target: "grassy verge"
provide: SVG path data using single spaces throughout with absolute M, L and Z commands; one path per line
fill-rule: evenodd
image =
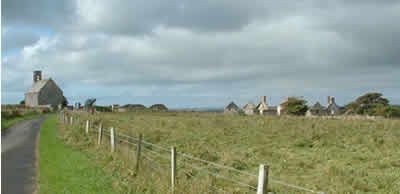
M 57 127 L 57 117 L 51 117 L 45 121 L 41 128 L 39 150 L 39 177 L 38 181 L 40 194 L 53 193 L 84 193 L 88 194 L 93 193 L 117 193 L 112 186 L 112 178 L 104 175 L 104 171 L 97 163 L 92 161 L 87 155 L 87 154 L 64 144 L 58 136 Z
M 2 119 L 1 122 L 1 130 L 3 133 L 9 128 L 15 124 L 22 121 L 31 119 L 36 118 L 44 115 L 42 114 L 28 114 L 30 115 L 25 115 L 20 117 L 16 117 L 11 119 Z

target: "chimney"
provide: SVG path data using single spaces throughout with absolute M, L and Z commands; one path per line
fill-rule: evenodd
M 266 96 L 262 96 L 261 101 L 262 104 L 266 104 Z
M 327 105 L 330 105 L 331 103 L 331 97 L 329 96 L 327 96 Z
M 42 80 L 42 72 L 40 71 L 34 71 L 33 74 L 33 79 L 34 83 L 35 83 L 40 80 Z

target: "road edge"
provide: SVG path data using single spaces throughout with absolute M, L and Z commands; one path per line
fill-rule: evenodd
M 38 179 L 40 170 L 39 169 L 39 153 L 40 137 L 40 132 L 42 127 L 42 125 L 39 129 L 38 133 L 36 137 L 35 152 L 35 163 L 34 163 L 36 174 L 36 179 L 35 183 L 36 182 L 33 194 L 37 194 L 39 189 L 39 184 Z M 43 122 L 48 119 L 46 118 Z

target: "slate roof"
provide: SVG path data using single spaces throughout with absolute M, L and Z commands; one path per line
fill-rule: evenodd
M 40 92 L 40 90 L 51 80 L 39 80 L 37 81 L 36 81 L 30 89 L 29 89 L 27 93 L 36 93 Z
M 259 111 L 260 109 L 260 108 L 264 110 L 267 110 L 268 109 L 268 105 L 266 104 L 259 103 L 256 107 Z
M 335 103 L 330 104 L 327 108 L 328 109 L 339 109 L 339 106 Z
M 325 108 L 326 107 L 324 107 L 318 102 L 316 102 L 312 107 L 311 105 L 310 110 L 321 110 Z
M 241 109 L 233 102 L 230 103 L 230 104 L 225 107 L 225 109 L 232 110 L 232 109 L 237 110 Z
M 256 105 L 254 103 L 250 102 L 244 106 L 243 109 L 253 109 L 251 110 L 256 109 Z

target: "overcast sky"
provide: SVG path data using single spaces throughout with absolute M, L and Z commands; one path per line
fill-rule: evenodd
M 319 101 L 326 105 L 326 96 L 333 95 L 340 106 L 367 92 L 382 92 L 392 103 L 400 104 L 400 0 L 332 0 L 328 1 L 314 0 L 303 1 L 283 0 L 279 1 L 259 0 L 242 1 L 232 0 L 59 0 L 2 0 L 2 32 L 1 37 L 2 51 L 2 104 L 17 103 L 24 98 L 24 93 L 32 84 L 32 70 L 42 70 L 44 79 L 51 77 L 59 85 L 70 102 L 83 101 L 90 97 L 97 98 L 97 105 L 137 103 L 148 105 L 162 102 L 171 108 L 212 107 L 222 107 L 234 100 L 239 106 L 251 101 L 258 103 L 263 94 L 272 105 L 276 105 L 287 96 L 304 96 L 311 104 Z

